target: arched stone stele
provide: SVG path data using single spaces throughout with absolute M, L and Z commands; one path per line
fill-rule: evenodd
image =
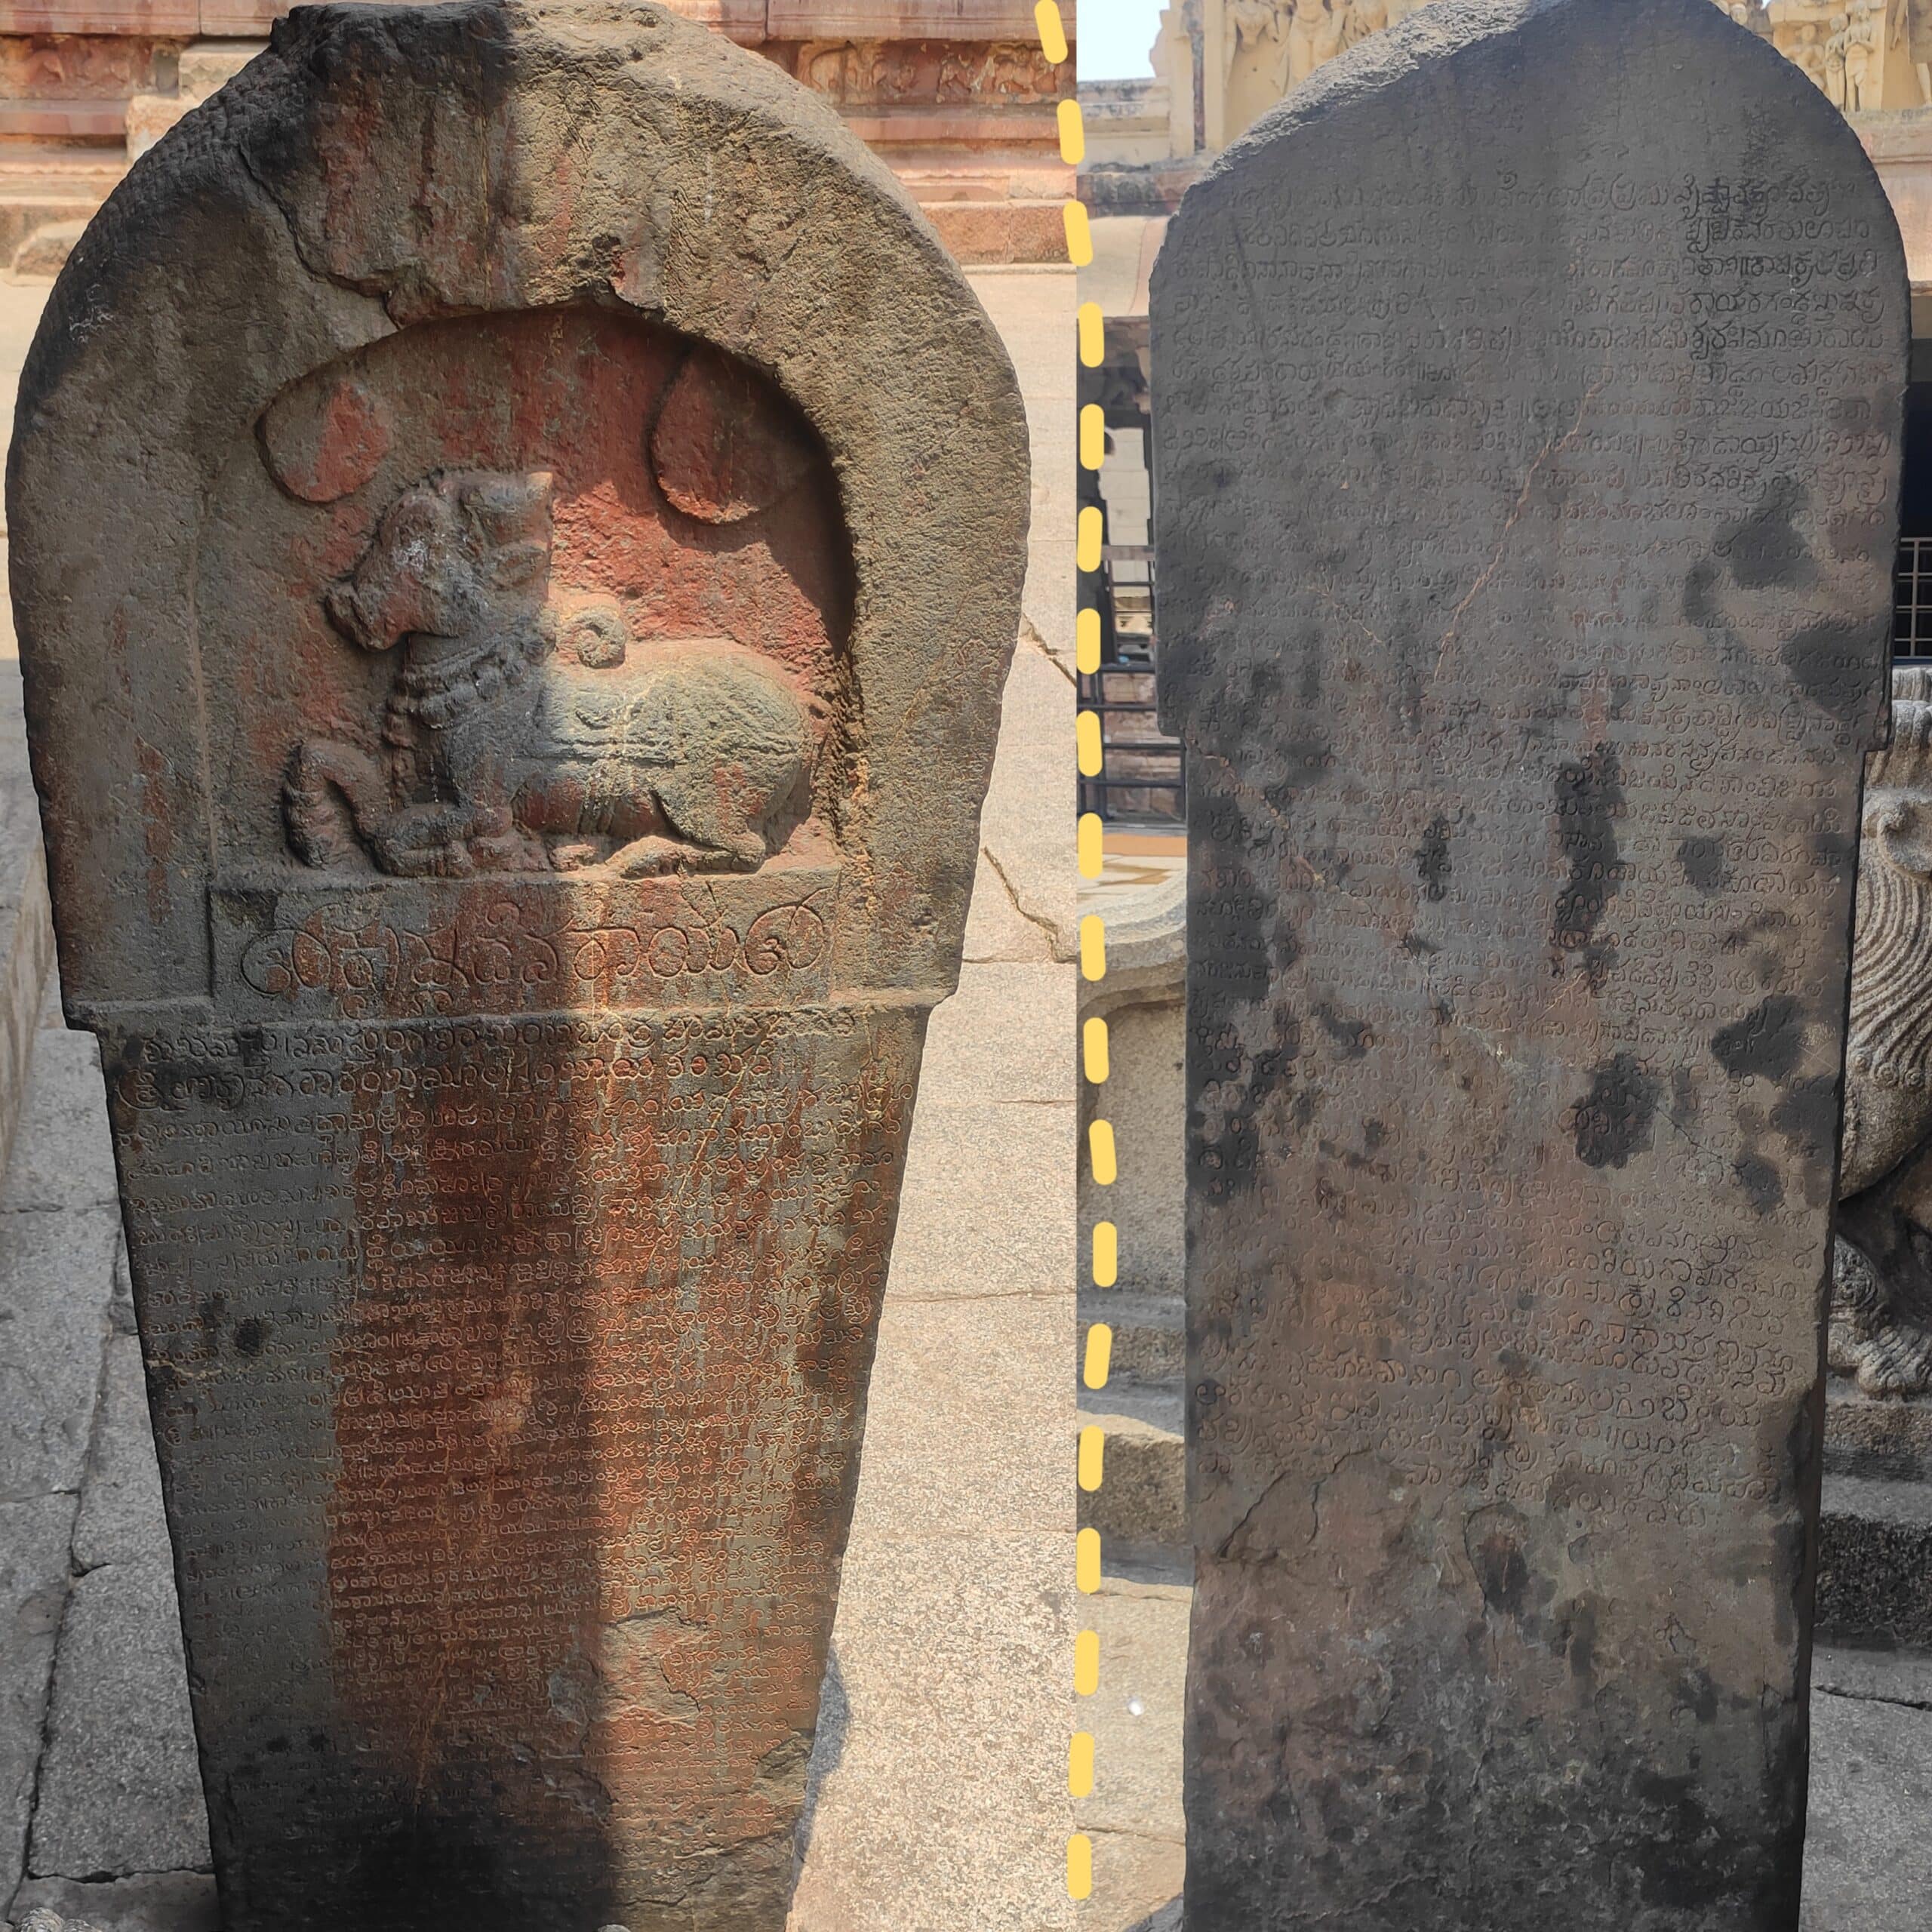
M 1028 491 L 1021 403 L 993 331 L 928 227 L 832 112 L 771 67 L 657 7 L 481 5 L 303 10 L 278 26 L 270 51 L 137 165 L 61 278 L 26 371 L 9 481 L 14 586 L 70 1019 L 101 1038 L 225 1911 L 234 1932 L 493 1927 L 748 1932 L 782 1926 L 926 1014 L 953 986 L 1023 561 Z

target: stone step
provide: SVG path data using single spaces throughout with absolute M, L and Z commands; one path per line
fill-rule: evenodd
M 1825 1479 L 1821 1525 L 1817 1628 L 1820 1641 L 1834 1645 L 1882 1650 L 1932 1651 L 1932 1484 L 1829 1473 Z
M 1101 1488 L 1079 1497 L 1079 1524 L 1100 1531 L 1104 1550 L 1118 1546 L 1117 1554 L 1183 1550 L 1187 1543 L 1182 1398 L 1180 1391 L 1113 1381 L 1102 1392 L 1081 1392 L 1080 1419 L 1083 1426 L 1098 1425 L 1107 1432 Z
M 1080 1311 L 1083 1333 L 1088 1324 L 1104 1323 L 1112 1330 L 1112 1382 L 1122 1384 L 1170 1385 L 1177 1397 L 1185 1374 L 1184 1304 L 1178 1297 L 1089 1288 L 1081 1295 Z
M 1834 1375 L 1828 1385 L 1825 1466 L 1829 1474 L 1932 1483 L 1932 1395 L 1906 1399 L 1875 1398 L 1862 1394 L 1849 1379 Z
M 1932 1652 L 1915 1651 L 1868 1651 L 1820 1643 L 1814 1651 L 1813 1672 L 1814 1693 L 1889 1703 L 1911 1708 L 1932 1709 Z

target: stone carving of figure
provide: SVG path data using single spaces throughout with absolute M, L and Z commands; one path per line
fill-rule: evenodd
M 1349 48 L 1391 24 L 1389 0 L 1356 0 L 1356 3 L 1349 11 L 1344 23 L 1343 42 Z
M 1245 51 L 1260 47 L 1263 42 L 1279 40 L 1282 28 L 1282 8 L 1274 0 L 1229 0 L 1227 17 L 1234 30 L 1233 44 L 1229 51 L 1231 60 Z
M 1832 1367 L 1857 1377 L 1868 1394 L 1898 1395 L 1932 1389 L 1932 670 L 1903 668 L 1894 673 L 1894 743 L 1869 761 L 1859 875 L 1840 1181 L 1838 1265 L 1829 1340 Z
M 1283 92 L 1307 79 L 1322 63 L 1340 51 L 1345 20 L 1334 11 L 1328 0 L 1297 0 L 1283 45 L 1281 57 L 1278 66 Z
M 1774 32 L 1774 45 L 1829 95 L 1833 91 L 1828 72 L 1826 45 L 1828 29 L 1824 21 L 1814 17 L 1779 23 Z
M 1847 103 L 1847 59 L 1853 38 L 1851 17 L 1847 11 L 1833 14 L 1829 22 L 1826 48 L 1826 90 L 1836 104 L 1843 108 Z
M 408 878 L 603 869 L 627 878 L 678 872 L 757 870 L 808 810 L 817 731 L 806 705 L 766 661 L 719 641 L 657 645 L 637 655 L 621 608 L 608 598 L 559 601 L 552 589 L 552 480 L 546 472 L 440 472 L 405 491 L 383 514 L 356 569 L 323 598 L 331 620 L 345 639 L 370 652 L 402 648 L 383 721 L 383 761 L 360 746 L 334 739 L 305 739 L 292 760 L 283 797 L 289 844 L 306 864 L 332 869 L 365 853 L 380 872 Z

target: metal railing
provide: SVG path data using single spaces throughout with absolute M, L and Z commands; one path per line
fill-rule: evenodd
M 1932 661 L 1932 537 L 1906 537 L 1900 541 L 1895 580 L 1893 652 L 1894 662 Z
M 1155 642 L 1153 630 L 1154 560 L 1152 549 L 1145 546 L 1107 546 L 1095 586 L 1103 615 L 1103 658 L 1099 670 L 1079 678 L 1078 703 L 1100 718 L 1102 756 L 1100 772 L 1079 781 L 1079 810 L 1094 813 L 1109 825 L 1171 829 L 1185 824 L 1186 774 L 1184 750 L 1179 742 L 1160 733 L 1155 724 Z

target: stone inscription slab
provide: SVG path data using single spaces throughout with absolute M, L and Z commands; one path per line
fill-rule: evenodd
M 1028 479 L 1021 399 L 992 325 L 917 211 L 828 108 L 765 63 L 653 5 L 305 8 L 245 73 L 139 162 L 57 284 L 25 375 L 9 481 L 13 585 L 69 1018 L 100 1034 L 227 1932 L 780 1932 L 786 1920 L 927 1017 L 954 986 L 1024 567 Z
M 213 1659 L 197 1706 L 221 1774 L 211 1794 L 245 1898 L 340 1897 L 343 1870 L 376 1875 L 448 1915 L 377 1923 L 508 1923 L 511 1902 L 561 1900 L 611 1913 L 703 1900 L 713 1923 L 761 1924 L 787 1885 L 836 1583 L 827 1558 L 850 1513 L 866 1371 L 884 1278 L 923 1020 L 910 1012 L 820 1009 L 174 1032 L 121 1040 L 107 1075 L 174 1520 L 180 1525 L 191 1654 Z M 281 1843 L 251 1845 L 264 1817 L 282 1821 Z
M 1152 306 L 1164 712 L 1190 746 L 1189 1431 L 1198 1567 L 1187 1719 L 1189 1932 L 1568 1925 L 1624 1932 L 1794 1932 L 1798 1912 L 1823 1321 L 1863 756 L 1881 735 L 1907 306 L 1896 226 L 1858 142 L 1803 76 L 1704 0 L 1487 0 L 1435 7 L 1322 71 L 1190 194 L 1157 266 Z

